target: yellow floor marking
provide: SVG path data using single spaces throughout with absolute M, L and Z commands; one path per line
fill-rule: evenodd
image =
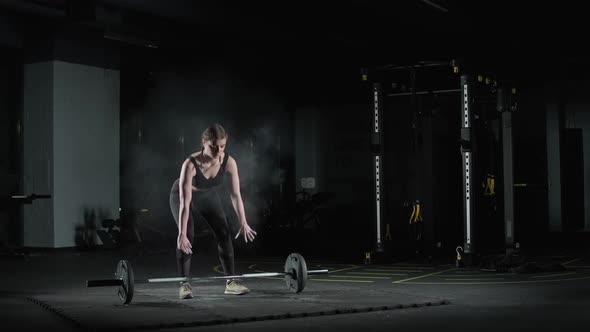
M 576 259 L 575 259 L 562 263 L 562 265 L 567 265 L 574 262 L 581 260 L 583 260 L 583 258 L 578 258 Z
M 481 273 L 479 274 L 474 274 L 456 275 L 457 274 L 449 275 L 439 275 L 436 277 L 458 277 L 456 278 L 463 277 L 482 277 L 486 275 L 490 275 L 490 277 L 492 277 L 490 274 L 485 273 Z M 516 275 L 516 273 L 501 273 L 503 274 L 497 276 L 501 277 L 509 275 Z
M 505 280 L 505 278 L 482 278 L 464 279 L 460 279 L 448 278 L 450 279 L 445 279 L 443 280 L 454 281 L 479 281 L 496 280 Z
M 356 265 L 353 266 L 348 268 L 344 268 L 336 270 L 331 270 L 327 273 L 334 273 L 344 271 L 355 269 L 357 269 L 360 267 Z
M 378 275 L 387 276 L 399 276 L 408 275 L 406 274 L 387 273 L 368 272 L 345 272 L 348 274 L 367 275 L 371 275 L 380 276 Z
M 406 270 L 388 269 L 366 269 L 362 271 L 384 272 L 406 272 L 410 273 L 425 272 L 422 270 Z
M 411 278 L 394 281 L 391 283 L 402 283 L 407 281 L 414 280 L 431 276 L 444 273 L 450 271 L 456 270 L 456 268 L 451 268 L 453 269 L 449 269 L 441 271 L 428 274 Z
M 577 272 L 570 272 L 568 273 L 562 273 L 560 274 L 546 275 L 532 276 L 532 278 L 538 278 L 551 277 L 567 275 L 575 274 Z
M 435 267 L 431 267 L 413 266 L 397 266 L 393 265 L 389 266 L 389 265 L 387 266 L 371 266 L 369 267 L 382 268 L 401 269 L 415 269 L 417 268 L 431 270 L 436 269 Z
M 344 282 L 361 283 L 372 283 L 375 281 L 369 280 L 355 280 L 329 279 L 319 279 L 313 278 L 311 279 L 307 279 L 310 280 L 316 281 L 335 282 Z
M 329 277 L 336 278 L 358 278 L 375 279 L 392 279 L 389 277 L 369 276 L 363 276 L 341 275 L 334 275 Z
M 485 285 L 508 284 L 514 284 L 537 283 L 547 283 L 552 282 L 573 281 L 590 279 L 590 275 L 585 277 L 564 279 L 539 280 L 534 280 L 512 281 L 488 282 L 466 282 L 462 283 L 446 282 L 448 283 L 442 282 L 406 282 L 406 284 L 427 285 Z

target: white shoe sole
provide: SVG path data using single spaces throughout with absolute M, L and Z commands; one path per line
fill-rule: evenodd
M 233 295 L 242 295 L 248 293 L 249 293 L 249 291 L 237 292 L 227 291 L 227 289 L 224 293 L 224 294 Z

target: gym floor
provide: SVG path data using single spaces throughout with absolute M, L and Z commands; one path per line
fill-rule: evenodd
M 395 329 L 430 330 L 454 330 L 458 329 L 503 330 L 586 331 L 590 325 L 590 257 L 587 252 L 569 252 L 558 255 L 529 257 L 536 262 L 557 262 L 566 267 L 565 271 L 522 273 L 484 272 L 477 268 L 455 268 L 454 261 L 426 262 L 412 260 L 375 264 L 306 258 L 308 269 L 329 268 L 330 274 L 310 277 L 306 289 L 300 294 L 289 293 L 282 278 L 260 278 L 244 280 L 252 292 L 241 296 L 223 295 L 224 281 L 215 281 L 193 284 L 195 298 L 188 300 L 178 300 L 176 283 L 160 284 L 137 284 L 133 301 L 128 305 L 121 305 L 115 287 L 85 288 L 85 281 L 91 279 L 107 279 L 113 276 L 117 262 L 123 257 L 131 262 L 137 279 L 174 276 L 174 252 L 126 253 L 111 251 L 71 251 L 33 252 L 1 255 L 2 274 L 0 308 L 2 326 L 20 330 L 49 330 L 71 331 L 96 330 L 225 331 L 238 329 L 242 331 L 297 331 L 306 330 L 383 331 Z M 281 271 L 284 257 L 236 257 L 237 273 Z M 220 268 L 215 255 L 204 253 L 193 258 L 193 275 L 218 276 Z

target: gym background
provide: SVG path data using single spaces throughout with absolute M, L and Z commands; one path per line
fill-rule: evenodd
M 590 225 L 590 191 L 588 125 L 588 63 L 582 36 L 585 19 L 573 9 L 555 8 L 547 4 L 524 5 L 503 1 L 488 3 L 437 1 L 355 2 L 333 5 L 310 2 L 260 4 L 181 1 L 16 0 L 0 2 L 0 197 L 0 241 L 4 252 L 50 249 L 102 250 L 122 247 L 149 250 L 173 250 L 177 231 L 168 207 L 168 194 L 185 157 L 200 148 L 200 134 L 210 123 L 219 122 L 229 131 L 228 152 L 237 160 L 248 221 L 259 234 L 253 245 L 236 241 L 237 256 L 281 254 L 293 251 L 362 261 L 366 252 L 375 252 L 375 187 L 371 139 L 373 103 L 371 82 L 378 78 L 389 93 L 406 93 L 410 96 L 385 101 L 382 121 L 384 159 L 381 188 L 383 212 L 380 229 L 386 249 L 377 255 L 386 258 L 410 256 L 454 258 L 455 247 L 464 243 L 460 128 L 461 104 L 459 93 L 412 95 L 411 72 L 415 74 L 414 92 L 459 88 L 459 75 L 453 71 L 453 61 L 468 75 L 487 77 L 515 88 L 518 104 L 513 116 L 513 162 L 514 186 L 514 237 L 522 249 L 587 248 Z M 474 181 L 476 194 L 484 195 L 487 168 L 495 169 L 497 202 L 501 202 L 501 148 L 497 112 L 481 112 L 482 123 L 479 153 L 482 158 Z M 478 253 L 504 251 L 502 204 L 493 209 L 483 197 L 477 210 Z M 447 62 L 448 66 L 380 73 L 382 66 L 410 67 L 430 61 Z M 203 226 L 196 238 L 200 252 L 215 252 L 210 232 Z M 420 200 L 423 219 L 419 236 L 410 219 L 414 201 Z M 51 199 L 18 200 L 14 195 L 51 195 Z M 237 226 L 234 214 L 228 213 L 233 227 Z

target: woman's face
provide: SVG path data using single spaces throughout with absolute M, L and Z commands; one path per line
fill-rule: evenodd
M 210 155 L 214 158 L 216 158 L 220 156 L 223 152 L 226 146 L 227 138 L 222 139 L 203 141 L 203 145 L 205 150 L 205 153 Z

